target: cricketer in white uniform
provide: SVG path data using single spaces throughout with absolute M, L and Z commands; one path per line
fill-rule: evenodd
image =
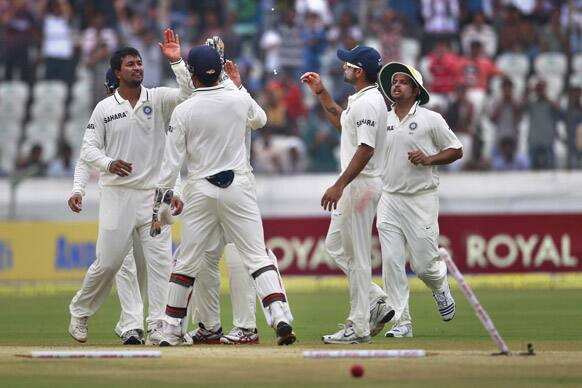
M 80 290 L 73 299 L 69 307 L 71 318 L 69 332 L 78 342 L 86 342 L 88 334 L 87 319 L 95 313 L 110 293 L 113 280 L 134 240 L 134 255 L 137 260 L 144 259 L 147 266 L 149 313 L 147 320 L 148 328 L 148 342 L 155 343 L 161 336 L 158 330 L 164 315 L 163 308 L 167 293 L 167 280 L 171 271 L 171 240 L 169 227 L 162 228 L 163 239 L 150 238 L 151 206 L 154 200 L 155 184 L 159 174 L 165 141 L 165 128 L 171 114 L 176 105 L 191 96 L 192 88 L 188 71 L 180 56 L 179 38 L 167 28 L 164 42 L 160 47 L 164 56 L 170 61 L 180 88 L 158 88 L 148 89 L 142 86 L 143 70 L 139 53 L 133 48 L 121 49 L 111 57 L 111 68 L 120 80 L 120 86 L 113 96 L 107 98 L 98 103 L 88 124 L 81 151 L 81 158 L 101 171 L 100 184 L 99 234 L 96 248 L 97 258 L 88 270 Z M 178 213 L 181 209 L 182 203 L 178 198 L 172 203 Z
M 165 191 L 172 187 L 183 161 L 187 160 L 188 174 L 183 193 L 185 202 L 181 232 L 181 246 L 176 255 L 176 265 L 171 276 L 161 346 L 181 345 L 185 342 L 180 322 L 186 315 L 190 290 L 200 272 L 202 258 L 207 251 L 211 249 L 222 228 L 228 241 L 232 241 L 238 249 L 249 274 L 253 277 L 257 293 L 266 309 L 267 322 L 276 330 L 278 345 L 290 345 L 297 340 L 290 324 L 292 319 L 278 271 L 266 254 L 262 224 L 256 198 L 253 176 L 248 167 L 245 144 L 246 126 L 256 129 L 266 124 L 266 115 L 247 93 L 227 90 L 217 82 L 223 66 L 219 54 L 209 46 L 204 45 L 191 49 L 188 58 L 188 64 L 196 90 L 192 98 L 177 107 L 172 116 L 168 132 L 168 138 L 158 187 Z
M 392 109 L 388 114 L 387 139 L 384 185 L 378 209 L 377 222 L 382 251 L 384 283 L 389 302 L 396 310 L 395 326 L 386 333 L 386 337 L 412 337 L 412 323 L 408 306 L 409 296 L 408 281 L 405 270 L 405 249 L 407 245 L 411 255 L 411 268 L 424 283 L 432 290 L 438 310 L 443 320 L 450 321 L 455 315 L 455 303 L 448 286 L 446 264 L 440 258 L 438 250 L 438 238 L 439 234 L 438 215 L 439 202 L 437 189 L 439 182 L 437 166 L 448 164 L 462 157 L 462 145 L 440 114 L 422 107 L 430 98 L 424 87 L 421 74 L 411 66 L 396 62 L 384 65 L 379 74 L 380 84 L 383 94 L 393 102 Z
M 259 337 L 256 325 L 256 291 L 252 280 L 235 245 L 231 243 L 225 244 L 224 232 L 216 242 L 216 246 L 205 254 L 200 273 L 193 287 L 193 297 L 189 306 L 192 311 L 192 322 L 199 327 L 188 333 L 194 344 L 254 344 L 259 343 Z M 219 260 L 223 253 L 229 274 L 229 284 L 233 314 L 233 329 L 227 334 L 223 334 L 220 317 L 220 280 Z M 216 37 L 207 40 L 207 45 L 216 49 L 224 63 L 224 70 L 219 83 L 224 86 L 226 90 L 236 91 L 240 90 L 246 93 L 246 89 L 242 85 L 239 71 L 231 61 L 224 62 L 224 46 L 220 38 Z M 248 166 L 249 171 L 253 171 L 250 165 L 250 152 L 251 128 L 247 126 L 245 138 Z M 276 257 L 269 249 L 269 255 L 274 265 L 277 265 Z
M 144 344 L 143 305 L 142 296 L 147 294 L 145 274 L 145 268 L 137 269 L 133 253 L 133 243 L 129 252 L 125 258 L 121 267 L 115 277 L 116 286 L 121 308 L 120 318 L 113 331 L 121 338 L 123 344 L 128 345 Z M 75 165 L 73 188 L 68 204 L 72 211 L 78 213 L 82 211 L 82 199 L 85 194 L 85 190 L 91 174 L 92 167 L 80 157 Z M 119 86 L 119 79 L 116 78 L 111 69 L 107 70 L 105 81 L 107 96 L 113 95 Z
M 385 131 L 387 115 L 385 102 L 375 83 L 381 64 L 380 54 L 374 49 L 366 46 L 358 46 L 349 51 L 340 49 L 337 53 L 339 59 L 344 61 L 344 79 L 355 86 L 357 92 L 348 98 L 348 104 L 345 110 L 337 105 L 322 84 L 318 73 L 306 72 L 301 78 L 318 98 L 331 122 L 341 131 L 340 151 L 342 172 L 335 184 L 326 191 L 321 202 L 325 210 L 333 210 L 325 246 L 334 260 L 348 277 L 351 309 L 345 325 L 336 333 L 322 337 L 323 342 L 337 344 L 353 344 L 369 342 L 371 337 L 377 335 L 394 314 L 393 309 L 384 303 L 386 296 L 381 288 L 372 282 L 371 261 L 371 243 L 373 222 L 382 186 L 382 170 L 384 163 Z

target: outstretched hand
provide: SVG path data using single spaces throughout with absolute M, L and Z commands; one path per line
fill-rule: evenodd
M 168 28 L 164 30 L 164 42 L 159 44 L 160 49 L 162 53 L 167 60 L 171 62 L 178 62 L 181 58 L 181 54 L 179 34 L 175 33 L 172 29 Z

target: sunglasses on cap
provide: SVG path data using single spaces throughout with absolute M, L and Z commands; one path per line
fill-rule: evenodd
M 348 62 L 344 62 L 343 67 L 345 69 L 351 68 L 356 69 L 362 69 L 362 68 L 356 65 L 352 64 Z

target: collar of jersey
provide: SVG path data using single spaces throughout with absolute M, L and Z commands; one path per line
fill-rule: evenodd
M 147 89 L 142 85 L 141 84 L 141 89 L 140 96 L 139 100 L 142 102 L 148 101 L 149 99 L 149 93 Z M 118 91 L 117 89 L 114 94 L 114 97 L 117 103 L 120 104 L 125 103 L 123 102 L 128 101 L 122 97 L 121 96 Z
M 211 91 L 222 89 L 224 89 L 224 85 L 222 84 L 220 84 L 218 85 L 213 86 L 209 87 L 204 87 L 196 88 L 194 91 L 194 93 L 200 92 Z
M 370 90 L 377 89 L 377 85 L 375 84 L 373 84 L 362 89 L 356 93 L 349 97 L 349 99 L 355 99 L 359 97 L 366 92 Z
M 418 106 L 419 106 L 419 101 L 416 101 L 411 108 L 407 114 L 404 119 L 405 119 L 410 116 L 414 116 L 416 114 Z M 395 103 L 392 103 L 391 106 L 391 111 L 395 116 Z M 404 121 L 403 119 L 402 121 Z

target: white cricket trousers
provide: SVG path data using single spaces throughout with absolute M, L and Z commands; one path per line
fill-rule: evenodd
M 115 282 L 120 303 L 121 311 L 119 320 L 116 325 L 114 331 L 120 338 L 123 333 L 129 330 L 136 329 L 144 330 L 143 307 L 142 295 L 147 295 L 145 280 L 140 279 L 133 254 L 133 246 L 130 251 L 123 261 L 122 265 L 115 277 Z
M 370 177 L 359 175 L 345 189 L 338 203 L 337 209 L 333 211 L 329 228 L 326 238 L 326 249 L 335 262 L 348 277 L 351 310 L 347 319 L 353 323 L 354 330 L 358 336 L 366 336 L 370 334 L 369 322 L 371 305 L 386 296 L 380 287 L 372 282 L 371 263 L 372 226 L 381 192 L 382 182 L 380 177 Z
M 172 325 L 178 324 L 180 318 L 185 317 L 188 289 L 202 273 L 205 255 L 216 247 L 216 239 L 224 232 L 225 239 L 235 244 L 242 258 L 247 274 L 253 276 L 257 293 L 265 306 L 270 306 L 272 310 L 267 318 L 268 324 L 273 324 L 285 318 L 288 311 L 285 294 L 276 269 L 267 255 L 264 239 L 263 227 L 257 202 L 253 174 L 235 174 L 232 184 L 226 188 L 216 187 L 204 179 L 188 181 L 184 189 L 184 197 L 185 205 L 182 217 L 181 244 L 171 279 L 166 312 L 166 321 Z
M 414 195 L 395 194 L 383 192 L 378 206 L 377 225 L 381 245 L 383 268 L 383 279 L 388 302 L 395 310 L 394 326 L 412 323 L 408 305 L 409 299 L 408 281 L 405 266 L 406 262 L 405 251 L 407 245 L 411 255 L 411 268 L 424 283 L 434 292 L 442 292 L 446 289 L 447 281 L 447 270 L 446 265 L 440 258 L 438 250 L 438 241 L 439 231 L 438 218 L 439 202 L 437 190 Z
M 220 244 L 220 248 L 224 247 L 223 254 L 227 265 L 233 316 L 233 326 L 249 329 L 256 329 L 256 292 L 252 278 L 244 265 L 243 260 L 233 243 L 224 245 Z M 202 322 L 207 329 L 214 331 L 221 327 L 220 314 L 220 275 L 219 262 L 222 252 L 222 248 L 219 252 L 210 254 L 205 256 L 201 266 L 199 274 L 195 281 L 191 306 L 193 312 L 191 321 L 195 324 Z
M 110 293 L 114 279 L 133 243 L 135 263 L 145 263 L 147 270 L 148 298 L 149 308 L 147 320 L 148 327 L 159 327 L 164 316 L 164 309 L 171 270 L 171 229 L 168 225 L 163 228 L 160 236 L 153 238 L 149 235 L 154 194 L 154 190 L 139 190 L 122 187 L 105 186 L 100 189 L 99 232 L 96 249 L 96 260 L 89 268 L 80 289 L 74 297 L 69 307 L 71 315 L 75 317 L 89 317 L 95 314 Z

